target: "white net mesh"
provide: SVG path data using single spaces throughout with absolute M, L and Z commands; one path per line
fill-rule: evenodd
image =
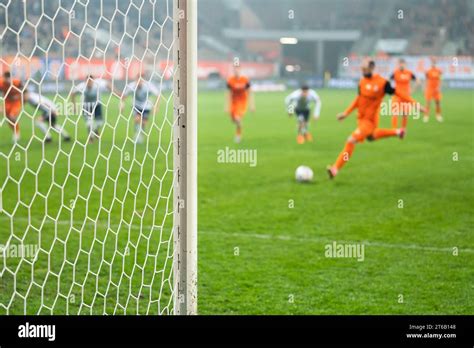
M 40 1 L 0 0 L 0 65 L 3 87 L 0 102 L 0 225 L 0 314 L 163 314 L 173 312 L 173 147 L 172 138 L 174 122 L 172 85 L 169 74 L 173 53 L 173 0 L 122 1 L 114 0 L 44 0 Z M 11 82 L 3 75 L 7 71 L 11 72 Z M 17 114 L 14 107 L 21 104 Z

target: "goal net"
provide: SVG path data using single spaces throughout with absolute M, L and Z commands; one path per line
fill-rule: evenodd
M 36 0 L 0 0 L 0 315 L 23 314 L 192 314 L 196 312 L 196 138 L 196 84 L 194 80 L 196 47 L 196 0 Z

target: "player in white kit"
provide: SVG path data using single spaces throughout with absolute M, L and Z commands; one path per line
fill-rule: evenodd
M 54 102 L 47 98 L 37 93 L 30 91 L 27 92 L 26 97 L 28 103 L 42 112 L 40 119 L 36 120 L 35 124 L 45 135 L 45 142 L 51 142 L 52 138 L 51 139 L 50 129 L 53 129 L 59 133 L 65 141 L 69 141 L 71 136 L 67 133 L 62 126 L 57 125 L 58 112 Z
M 77 95 L 82 95 L 82 114 L 85 119 L 89 136 L 89 142 L 93 142 L 95 138 L 99 138 L 100 134 L 100 130 L 104 123 L 102 111 L 101 96 L 102 93 L 108 91 L 112 91 L 112 87 L 109 81 L 101 79 L 97 79 L 90 75 L 88 75 L 87 80 L 77 85 L 73 90 L 72 101 L 75 106 L 75 99 Z
M 322 102 L 318 94 L 306 85 L 303 86 L 286 97 L 285 102 L 289 116 L 296 114 L 298 122 L 298 133 L 297 140 L 298 144 L 302 144 L 306 141 L 311 141 L 314 139 L 308 129 L 308 123 L 310 118 L 311 104 L 314 104 L 314 109 L 313 116 L 315 120 L 319 119 L 320 115 Z
M 135 143 L 143 143 L 144 139 L 144 134 L 149 117 L 150 112 L 153 110 L 153 114 L 155 114 L 160 98 L 160 91 L 154 84 L 139 77 L 137 81 L 127 84 L 122 97 L 122 101 L 128 96 L 133 95 L 133 108 L 135 128 Z M 121 114 L 123 109 L 123 101 L 120 108 Z M 153 95 L 156 99 L 153 104 L 152 100 Z

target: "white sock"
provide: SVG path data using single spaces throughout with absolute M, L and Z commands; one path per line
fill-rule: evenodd
M 94 124 L 93 120 L 90 120 L 90 119 L 86 121 L 86 123 L 89 135 L 91 135 L 93 132 L 93 128 Z

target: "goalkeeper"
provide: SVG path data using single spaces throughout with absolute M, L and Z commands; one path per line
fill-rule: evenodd
M 296 114 L 298 122 L 298 127 L 297 144 L 303 144 L 307 141 L 311 141 L 314 139 L 308 129 L 308 125 L 311 109 L 311 104 L 314 104 L 314 111 L 313 116 L 315 120 L 319 119 L 322 104 L 319 95 L 313 90 L 306 85 L 303 86 L 286 97 L 285 101 L 289 116 Z

